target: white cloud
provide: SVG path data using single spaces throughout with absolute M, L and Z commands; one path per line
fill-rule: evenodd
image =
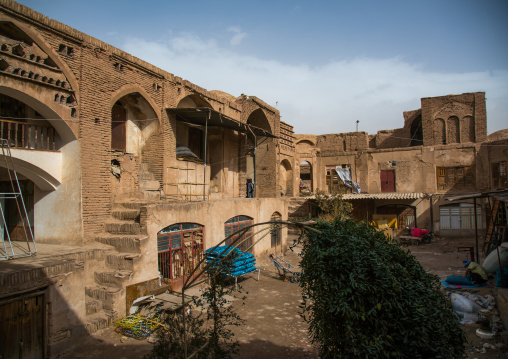
M 231 27 L 227 30 L 230 32 L 233 32 L 234 34 L 235 35 L 231 38 L 230 43 L 232 46 L 236 46 L 240 44 L 247 35 L 247 33 L 243 32 L 242 32 L 240 28 L 235 26 L 236 27 Z
M 420 98 L 479 91 L 486 91 L 489 133 L 508 127 L 506 119 L 508 96 L 508 71 L 461 73 L 441 73 L 424 71 L 418 64 L 409 64 L 399 58 L 383 59 L 359 58 L 349 61 L 335 61 L 319 67 L 311 67 L 306 64 L 292 65 L 251 56 L 245 56 L 220 47 L 214 40 L 205 40 L 190 34 L 182 34 L 165 43 L 153 42 L 137 39 L 127 39 L 122 49 L 165 70 L 210 90 L 216 89 L 238 96 L 242 93 L 256 96 L 275 107 L 276 101 L 281 112 L 282 120 L 293 125 L 296 133 L 312 133 L 316 134 L 355 131 L 355 120 L 360 120 L 359 129 L 371 134 L 382 129 L 400 128 L 403 124 L 402 112 L 420 108 Z M 233 28 L 236 35 L 241 34 L 240 28 Z

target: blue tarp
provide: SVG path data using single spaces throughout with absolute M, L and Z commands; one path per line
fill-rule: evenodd
M 225 246 L 221 246 L 213 250 L 211 248 L 205 251 L 206 258 L 206 262 L 210 264 L 213 260 L 217 259 L 216 263 L 219 268 L 223 266 L 220 262 L 222 258 L 226 256 L 230 251 L 234 252 L 227 259 L 234 259 L 230 269 L 227 273 L 224 269 L 222 273 L 232 276 L 239 276 L 257 270 L 255 266 L 256 263 L 255 256 L 249 253 L 245 253 L 240 250 L 236 248 Z

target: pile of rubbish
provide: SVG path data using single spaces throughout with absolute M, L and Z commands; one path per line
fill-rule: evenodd
M 479 294 L 464 291 L 460 294 L 456 293 L 451 293 L 450 296 L 452 307 L 461 324 L 479 324 L 482 326 L 475 332 L 478 336 L 484 339 L 491 339 L 497 332 L 505 330 L 498 312 L 495 306 L 495 298 L 490 294 L 483 296 Z
M 160 329 L 166 327 L 164 323 L 167 313 L 181 308 L 182 304 L 180 296 L 168 293 L 164 293 L 156 296 L 151 295 L 138 298 L 133 302 L 128 315 L 118 320 L 115 324 L 116 328 L 116 332 L 124 336 L 140 340 L 146 339 Z M 192 296 L 186 299 L 186 304 L 192 301 Z

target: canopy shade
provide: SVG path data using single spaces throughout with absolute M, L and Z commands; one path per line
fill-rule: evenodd
M 256 136 L 278 138 L 269 132 L 254 126 L 242 123 L 212 109 L 204 107 L 198 108 L 167 108 L 167 113 L 176 115 L 177 120 L 192 124 L 205 126 L 207 122 L 209 126 L 215 126 L 227 128 L 243 133 L 249 133 L 252 131 Z
M 463 200 L 472 199 L 478 198 L 493 197 L 502 201 L 507 202 L 508 202 L 508 190 L 499 190 L 501 191 L 496 191 L 477 193 L 455 196 L 451 197 L 447 197 L 446 200 L 451 201 Z

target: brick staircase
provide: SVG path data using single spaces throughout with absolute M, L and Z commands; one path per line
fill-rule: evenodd
M 155 178 L 154 174 L 150 171 L 150 167 L 149 163 L 140 163 L 140 172 L 138 176 L 139 183 L 139 187 L 141 192 L 141 197 L 146 200 L 159 200 L 161 197 L 160 182 Z
M 302 218 L 306 218 L 310 217 L 311 209 L 311 205 L 312 197 L 293 197 L 289 199 L 288 208 L 288 216 L 289 220 L 298 220 Z M 296 227 L 288 227 L 288 235 L 298 235 L 301 231 Z
M 141 257 L 141 245 L 148 238 L 140 224 L 140 209 L 143 203 L 137 202 L 115 203 L 111 213 L 111 218 L 106 221 L 104 227 L 104 232 L 96 236 L 96 241 L 111 246 L 105 253 L 103 263 L 97 264 L 94 273 L 93 282 L 86 286 L 85 292 L 86 316 L 87 314 L 86 329 L 90 334 L 109 326 L 120 317 L 124 316 L 126 311 L 125 292 L 136 269 L 136 264 Z

